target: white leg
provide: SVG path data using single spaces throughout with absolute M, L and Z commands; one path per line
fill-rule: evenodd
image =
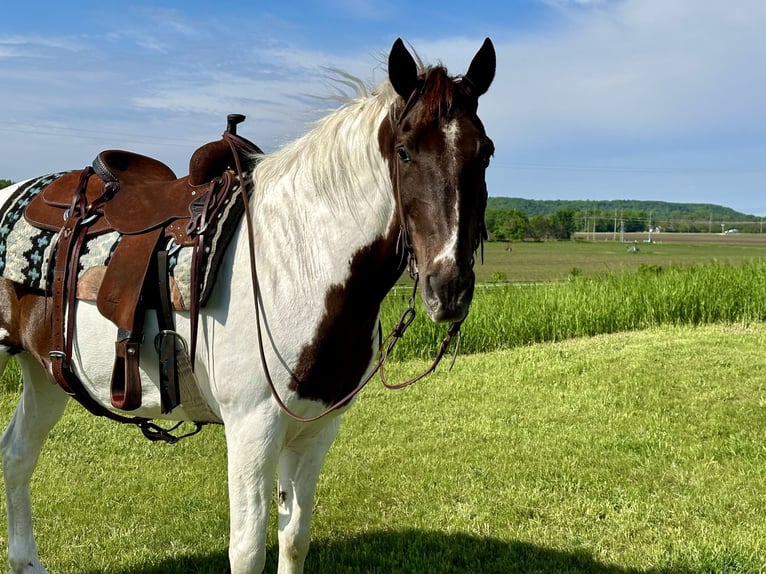
M 310 436 L 296 438 L 283 450 L 279 458 L 278 489 L 279 559 L 278 574 L 301 574 L 308 551 L 310 540 L 310 530 L 314 496 L 320 470 L 326 455 L 337 433 L 339 426 L 339 416 L 325 422 Z
M 41 366 L 30 355 L 22 354 L 18 356 L 23 378 L 22 396 L 14 414 L 0 441 L 5 486 L 8 524 L 8 556 L 11 572 L 15 574 L 43 574 L 47 572 L 39 562 L 37 548 L 33 534 L 29 484 L 44 442 L 50 430 L 62 416 L 68 397 L 55 385 L 50 382 Z
M 268 516 L 280 446 L 284 432 L 279 430 L 282 425 L 274 415 L 261 416 L 252 412 L 249 416 L 228 421 L 224 416 L 228 456 L 228 481 L 230 508 L 230 541 L 229 554 L 231 574 L 260 574 L 263 570 L 266 558 L 266 532 L 268 524 Z

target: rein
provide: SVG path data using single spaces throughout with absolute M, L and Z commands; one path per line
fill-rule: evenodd
M 378 371 L 383 385 L 388 389 L 397 390 L 405 388 L 426 377 L 434 371 L 445 354 L 453 338 L 457 338 L 450 369 L 454 364 L 459 348 L 461 337 L 461 327 L 463 320 L 451 323 L 446 335 L 439 345 L 434 359 L 429 367 L 418 375 L 398 384 L 392 384 L 387 381 L 385 374 L 385 363 L 396 344 L 403 337 L 406 330 L 416 317 L 415 304 L 419 275 L 415 274 L 413 290 L 406 309 L 402 313 L 398 322 L 384 342 L 386 344 L 381 346 L 381 359 L 370 377 Z
M 255 253 L 255 237 L 253 220 L 239 155 L 236 151 L 233 137 L 225 132 L 224 137 L 232 148 L 238 177 L 240 181 L 240 193 L 244 206 L 244 217 L 248 234 L 250 267 L 258 349 L 264 375 L 272 395 L 282 412 L 295 421 L 306 423 L 316 421 L 345 406 L 379 373 L 383 384 L 387 389 L 397 390 L 407 387 L 424 378 L 435 370 L 448 349 L 453 338 L 457 337 L 453 360 L 453 365 L 459 346 L 461 321 L 452 323 L 447 334 L 441 342 L 430 366 L 423 372 L 401 383 L 391 384 L 386 379 L 384 366 L 394 348 L 416 316 L 415 303 L 419 278 L 418 272 L 414 270 L 414 253 L 410 244 L 403 211 L 398 182 L 398 168 L 396 168 L 395 186 L 400 215 L 400 234 L 399 243 L 403 251 L 403 255 L 410 263 L 414 284 L 412 293 L 407 306 L 389 335 L 383 340 L 382 335 L 382 327 L 379 320 L 378 324 L 379 336 L 381 340 L 377 361 L 371 372 L 350 392 L 334 404 L 328 407 L 319 414 L 311 417 L 303 417 L 293 412 L 280 397 L 268 366 L 263 340 L 260 298 L 260 290 Z

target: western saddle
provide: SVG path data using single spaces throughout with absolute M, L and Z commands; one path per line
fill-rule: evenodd
M 236 127 L 246 117 L 233 113 L 227 117 L 227 128 L 220 140 L 203 145 L 191 156 L 188 175 L 179 179 L 167 165 L 155 159 L 127 151 L 103 150 L 89 167 L 60 176 L 33 199 L 25 210 L 25 218 L 34 226 L 57 232 L 59 236 L 54 247 L 50 293 L 52 301 L 52 336 L 50 353 L 53 375 L 63 389 L 95 414 L 130 422 L 100 406 L 87 392 L 71 366 L 79 258 L 86 240 L 100 234 L 117 231 L 120 237 L 103 275 L 96 299 L 98 311 L 118 327 L 111 387 L 111 404 L 119 410 L 131 411 L 141 406 L 142 390 L 138 367 L 146 309 L 156 309 L 160 334 L 155 342 L 160 361 L 160 393 L 163 413 L 169 412 L 181 403 L 176 362 L 178 347 L 168 277 L 168 246 L 193 247 L 190 304 L 191 337 L 188 359 L 193 371 L 200 297 L 202 254 L 206 229 L 238 189 L 247 199 L 241 164 L 262 152 L 256 145 L 236 134 Z

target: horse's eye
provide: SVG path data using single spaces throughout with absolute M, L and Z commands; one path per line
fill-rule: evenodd
M 412 161 L 411 157 L 408 151 L 403 145 L 396 146 L 396 152 L 398 157 L 400 161 L 404 163 L 408 163 Z

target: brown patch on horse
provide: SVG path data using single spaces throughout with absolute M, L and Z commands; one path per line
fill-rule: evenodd
M 443 66 L 432 66 L 424 69 L 419 76 L 416 99 L 419 106 L 417 122 L 444 120 L 449 120 L 455 110 L 459 109 L 471 113 L 475 113 L 478 106 L 478 99 L 473 93 L 470 80 L 462 76 L 451 76 Z M 398 117 L 404 109 L 405 103 L 402 99 L 396 107 L 395 113 Z
M 47 353 L 50 346 L 51 329 L 50 316 L 50 307 L 47 303 L 47 299 L 41 292 L 13 282 L 4 278 L 0 278 L 0 327 L 7 331 L 8 335 L 2 342 L 13 353 L 28 351 L 42 364 L 47 367 L 49 363 Z
M 423 88 L 419 98 L 420 102 L 423 107 L 423 117 L 434 119 L 440 118 L 449 119 L 456 108 L 475 112 L 479 101 L 474 97 L 470 97 L 470 91 L 466 89 L 468 84 L 461 78 L 450 76 L 445 68 L 439 66 L 428 68 L 423 75 Z
M 350 268 L 350 278 L 346 284 L 333 286 L 326 294 L 324 314 L 311 342 L 303 348 L 293 372 L 293 381 L 289 387 L 302 398 L 320 400 L 328 405 L 333 404 L 345 397 L 359 382 L 369 366 L 373 352 L 373 337 L 377 335 L 377 324 L 381 301 L 397 280 L 403 269 L 402 256 L 396 254 L 397 231 L 393 230 L 385 237 L 358 251 L 353 258 Z

